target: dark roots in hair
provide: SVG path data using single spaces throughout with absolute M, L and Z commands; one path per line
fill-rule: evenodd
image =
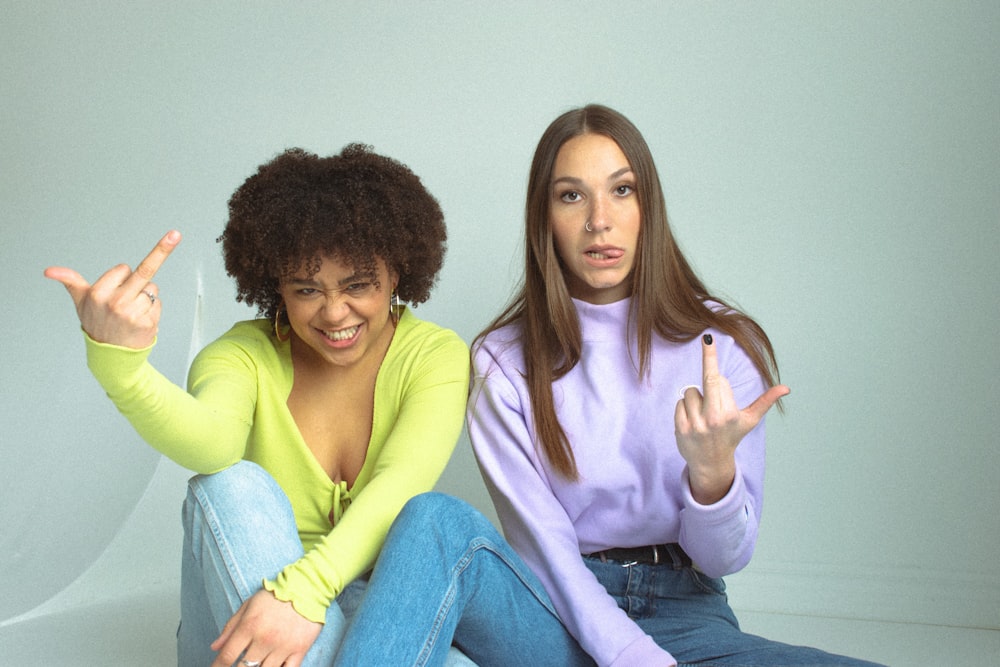
M 279 285 L 303 267 L 315 274 L 325 256 L 354 265 L 360 271 L 373 271 L 378 258 L 399 275 L 397 290 L 400 300 L 416 305 L 427 300 L 443 262 L 446 246 L 446 230 L 440 206 L 414 173 L 399 161 L 374 153 L 368 145 L 350 144 L 338 155 L 322 158 L 298 148 L 290 149 L 263 165 L 237 189 L 229 201 L 229 221 L 218 241 L 222 243 L 226 270 L 236 281 L 237 300 L 258 307 L 258 314 L 273 318 L 280 304 Z

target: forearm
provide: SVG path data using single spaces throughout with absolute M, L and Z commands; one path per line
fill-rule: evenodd
M 681 512 L 680 544 L 700 569 L 710 576 L 718 578 L 744 568 L 751 558 L 757 537 L 758 517 L 740 469 L 737 467 L 733 482 L 725 495 L 716 502 L 709 504 L 699 503 L 690 490 L 689 474 L 686 470 L 680 483 L 686 491 L 683 495 L 684 508 Z
M 249 427 L 248 423 L 205 404 L 165 377 L 148 363 L 147 358 L 151 349 L 135 350 L 98 343 L 86 336 L 88 365 L 95 377 L 118 409 L 147 443 L 182 466 L 200 473 L 216 472 L 240 460 Z

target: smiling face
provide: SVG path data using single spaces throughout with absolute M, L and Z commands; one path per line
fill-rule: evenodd
M 390 316 L 390 295 L 396 280 L 380 258 L 375 261 L 375 274 L 367 273 L 336 258 L 324 257 L 318 271 L 310 276 L 304 267 L 281 285 L 279 291 L 284 302 L 293 337 L 293 351 L 311 362 L 326 363 L 342 367 L 351 367 L 370 353 L 384 354 L 392 337 L 394 326 Z
M 635 264 L 641 218 L 635 176 L 623 152 L 613 139 L 600 134 L 582 134 L 566 141 L 558 151 L 553 169 L 549 198 L 549 218 L 556 248 L 562 262 L 567 286 L 572 297 L 595 304 L 611 303 L 627 297 L 631 293 L 630 275 Z

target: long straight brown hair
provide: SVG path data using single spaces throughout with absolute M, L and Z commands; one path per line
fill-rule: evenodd
M 576 481 L 578 474 L 572 448 L 556 415 L 551 384 L 569 372 L 580 360 L 582 347 L 580 325 L 555 247 L 549 217 L 550 186 L 556 156 L 565 141 L 583 134 L 599 134 L 613 139 L 623 151 L 635 176 L 641 219 L 635 265 L 631 274 L 630 326 L 636 333 L 639 355 L 637 373 L 641 376 L 647 372 L 654 333 L 671 342 L 688 342 L 711 326 L 729 335 L 744 349 L 768 385 L 777 383 L 778 373 L 773 347 L 761 326 L 708 292 L 685 258 L 671 233 L 660 180 L 649 147 L 636 127 L 622 114 L 605 106 L 593 104 L 564 113 L 552 122 L 538 142 L 529 173 L 526 202 L 525 270 L 521 289 L 496 319 L 476 339 L 477 344 L 490 332 L 515 322 L 521 328 L 526 377 L 538 441 L 553 467 L 566 478 Z M 706 302 L 720 304 L 711 308 Z

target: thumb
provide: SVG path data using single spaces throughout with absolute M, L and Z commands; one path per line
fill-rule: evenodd
M 49 267 L 44 272 L 45 277 L 56 281 L 62 283 L 69 293 L 75 304 L 79 305 L 90 285 L 79 273 L 72 269 L 64 267 Z
M 743 420 L 745 424 L 747 433 L 755 427 L 780 398 L 789 394 L 791 389 L 784 385 L 777 385 L 768 389 L 751 404 L 742 410 Z

